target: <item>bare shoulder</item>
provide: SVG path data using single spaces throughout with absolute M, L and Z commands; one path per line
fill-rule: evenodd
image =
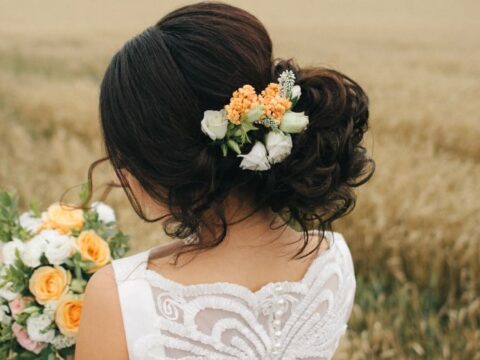
M 90 279 L 86 288 L 84 306 L 82 312 L 80 327 L 77 337 L 77 342 L 75 356 L 75 360 L 118 359 L 128 359 L 127 347 L 124 332 L 121 311 L 118 296 L 113 266 L 110 264 L 97 271 Z

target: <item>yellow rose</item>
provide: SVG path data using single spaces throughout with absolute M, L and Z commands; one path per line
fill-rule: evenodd
M 100 268 L 106 265 L 111 259 L 111 255 L 110 251 L 109 244 L 99 236 L 92 230 L 86 230 L 81 233 L 76 240 L 76 245 L 81 255 L 83 260 L 89 260 L 94 262 L 95 264 L 90 268 L 88 272 L 95 272 Z
M 83 211 L 80 209 L 76 209 L 72 207 L 55 203 L 50 206 L 47 211 L 42 228 L 52 228 L 57 230 L 61 233 L 66 234 L 73 230 L 79 230 L 83 227 L 84 223 Z
M 78 297 L 74 297 L 70 295 L 65 295 L 59 302 L 56 309 L 55 316 L 55 321 L 60 331 L 63 335 L 73 337 L 77 334 L 80 323 L 80 319 L 83 306 L 83 295 Z
M 56 265 L 54 266 L 42 266 L 36 269 L 29 280 L 29 289 L 34 296 L 37 302 L 43 305 L 52 300 L 58 300 L 67 292 L 69 284 L 71 280 L 71 273 L 60 266 Z

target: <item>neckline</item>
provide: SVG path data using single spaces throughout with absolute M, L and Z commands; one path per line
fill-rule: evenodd
M 228 291 L 233 295 L 243 295 L 249 298 L 257 298 L 262 297 L 264 293 L 273 289 L 276 292 L 283 291 L 287 288 L 300 291 L 301 289 L 305 290 L 308 283 L 321 263 L 336 249 L 338 238 L 342 238 L 341 234 L 331 231 L 324 231 L 324 238 L 330 246 L 318 253 L 308 266 L 303 275 L 299 280 L 283 280 L 267 282 L 258 289 L 253 290 L 246 286 L 236 283 L 225 281 L 220 281 L 189 284 L 184 284 L 166 277 L 160 273 L 147 267 L 151 252 L 158 247 L 150 248 L 144 252 L 144 264 L 143 269 L 145 277 L 151 284 L 156 285 L 167 290 L 177 292 L 183 295 L 189 295 L 202 294 L 206 291 L 216 293 Z M 320 233 L 318 230 L 310 230 L 309 233 L 313 235 Z

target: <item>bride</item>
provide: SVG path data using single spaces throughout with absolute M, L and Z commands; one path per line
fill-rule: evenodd
M 321 67 L 300 68 L 293 59 L 272 58 L 272 43 L 267 31 L 257 18 L 240 8 L 217 2 L 202 2 L 177 9 L 129 41 L 114 55 L 102 81 L 100 95 L 101 124 L 108 157 L 135 211 L 145 220 L 163 226 L 163 231 L 174 240 L 117 261 L 97 272 L 88 283 L 75 355 L 76 360 L 118 359 L 330 359 L 346 329 L 354 300 L 355 278 L 351 255 L 341 234 L 332 230 L 332 223 L 353 209 L 355 202 L 354 188 L 366 182 L 373 174 L 374 164 L 360 143 L 368 126 L 368 99 L 361 87 L 342 73 Z

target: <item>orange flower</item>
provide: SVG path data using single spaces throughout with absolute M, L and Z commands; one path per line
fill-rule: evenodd
M 225 106 L 225 108 L 227 115 L 227 119 L 234 124 L 240 124 L 241 117 L 249 111 L 258 104 L 258 97 L 255 90 L 252 86 L 247 84 L 235 91 L 232 96 L 229 104 Z
M 270 83 L 261 93 L 261 94 L 258 98 L 260 103 L 264 106 L 264 113 L 259 119 L 263 119 L 267 116 L 272 119 L 278 124 L 280 124 L 281 118 L 286 111 L 290 109 L 292 105 L 291 101 L 287 99 L 280 96 L 280 85 L 276 83 Z
M 85 230 L 76 238 L 75 242 L 78 249 L 83 259 L 93 261 L 94 265 L 88 270 L 89 273 L 97 271 L 100 268 L 106 265 L 111 259 L 111 255 L 109 245 L 106 241 L 99 236 L 92 230 Z
M 68 234 L 72 230 L 80 230 L 83 226 L 84 223 L 83 212 L 81 209 L 77 209 L 66 205 L 62 205 L 58 203 L 55 203 L 50 206 L 47 211 L 43 218 L 44 223 L 40 227 L 39 231 L 48 228 L 54 229 L 63 234 Z
M 37 302 L 43 305 L 52 300 L 57 300 L 63 296 L 68 289 L 69 284 L 71 280 L 71 273 L 60 266 L 55 265 L 53 266 L 42 266 L 36 269 L 29 280 L 29 290 L 34 295 Z
M 280 85 L 277 83 L 269 83 L 269 84 L 261 93 L 262 96 L 265 97 L 275 97 L 279 95 L 280 91 Z
M 80 323 L 80 319 L 84 301 L 82 296 L 76 298 L 70 295 L 65 295 L 59 302 L 57 306 L 55 317 L 55 321 L 61 333 L 66 336 L 75 337 L 78 331 Z

